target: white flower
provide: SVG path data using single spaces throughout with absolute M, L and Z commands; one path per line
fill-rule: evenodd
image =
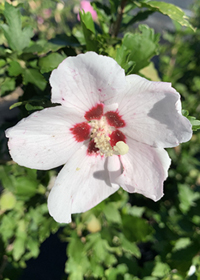
M 89 52 L 75 57 L 68 57 L 51 73 L 50 82 L 52 89 L 52 102 L 62 105 L 39 111 L 22 120 L 15 126 L 6 131 L 6 135 L 9 139 L 8 144 L 12 158 L 19 164 L 31 168 L 47 170 L 65 164 L 58 176 L 48 199 L 48 205 L 49 211 L 56 221 L 68 223 L 72 220 L 70 214 L 84 212 L 93 207 L 118 190 L 119 186 L 131 193 L 138 192 L 156 201 L 163 197 L 163 182 L 166 178 L 170 163 L 170 159 L 164 148 L 177 146 L 179 143 L 188 141 L 192 137 L 191 125 L 189 121 L 181 115 L 180 95 L 167 83 L 149 81 L 136 75 L 130 75 L 125 77 L 124 70 L 111 58 L 99 55 L 93 52 Z

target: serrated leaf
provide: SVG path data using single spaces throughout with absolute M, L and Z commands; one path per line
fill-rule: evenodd
M 178 185 L 179 193 L 179 198 L 180 202 L 179 206 L 181 210 L 184 214 L 188 212 L 190 208 L 191 207 L 195 205 L 194 201 L 200 198 L 200 193 L 196 192 L 193 191 L 189 186 L 181 184 Z
M 114 280 L 118 279 L 117 275 L 124 275 L 128 270 L 128 268 L 126 264 L 119 264 L 118 266 L 114 268 L 112 267 L 108 268 L 105 272 L 105 274 L 108 280 Z
M 156 11 L 168 16 L 173 20 L 177 22 L 183 26 L 187 27 L 195 31 L 195 28 L 189 23 L 188 18 L 185 14 L 182 9 L 170 3 L 163 2 L 159 1 L 147 1 L 149 2 L 143 1 L 133 1 L 140 7 L 145 7 L 150 9 L 154 11 Z
M 129 67 L 129 73 L 127 74 L 137 73 L 140 71 L 139 70 L 145 67 L 150 64 L 150 60 L 154 55 L 158 54 L 158 47 L 159 35 L 154 35 L 154 30 L 145 25 L 140 25 L 139 27 L 139 31 L 134 34 L 130 33 L 126 33 L 122 41 L 121 49 L 120 54 L 118 50 L 117 57 L 122 56 L 121 60 L 124 61 L 128 60 L 126 61 L 129 63 L 131 62 L 135 64 L 133 69 L 133 65 L 131 70 Z
M 139 249 L 135 243 L 136 242 L 131 242 L 127 239 L 125 237 L 123 234 L 119 234 L 119 238 L 121 242 L 121 245 L 124 251 L 129 252 L 135 256 L 135 257 L 139 258 L 141 257 L 141 253 Z
M 76 280 L 80 280 L 83 279 L 83 276 L 86 272 L 90 266 L 87 255 L 85 254 L 85 250 L 84 245 L 81 241 L 79 237 L 74 233 L 72 236 L 71 240 L 67 248 L 68 256 L 69 256 L 69 260 L 67 261 L 65 271 L 69 273 L 70 273 L 70 279 Z
M 11 49 L 15 51 L 20 52 L 26 47 L 30 44 L 30 39 L 33 35 L 33 31 L 31 27 L 26 27 L 22 29 L 21 18 L 21 16 L 19 10 L 12 5 L 7 2 L 5 2 L 5 6 L 4 15 L 6 19 L 7 24 L 2 24 L 1 26 L 3 30 L 5 36 Z
M 29 83 L 35 84 L 39 88 L 42 90 L 44 90 L 46 86 L 47 82 L 46 81 L 40 72 L 36 69 L 25 69 L 23 73 L 23 77 L 24 83 L 25 85 Z
M 41 69 L 40 68 L 41 73 L 44 73 L 49 72 L 58 67 L 58 65 L 67 57 L 65 56 L 64 56 L 58 53 L 52 53 L 48 55 L 39 59 L 39 66 Z

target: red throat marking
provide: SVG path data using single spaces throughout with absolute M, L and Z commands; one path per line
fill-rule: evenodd
M 103 104 L 97 104 L 97 105 L 93 107 L 88 111 L 86 112 L 84 116 L 87 121 L 90 121 L 94 119 L 99 120 L 100 120 L 103 114 Z
M 96 143 L 95 144 L 94 140 L 91 140 L 89 143 L 87 151 L 87 154 L 90 155 L 96 154 L 99 150 L 99 149 L 95 147 Z
M 74 136 L 77 142 L 81 142 L 89 138 L 90 132 L 90 127 L 86 122 L 82 122 L 82 123 L 75 124 L 73 128 L 70 128 L 70 130 Z
M 116 130 L 112 132 L 110 136 L 110 144 L 113 148 L 115 146 L 117 142 L 122 141 L 125 143 L 126 143 L 125 139 L 126 139 L 125 135 L 119 130 Z
M 118 113 L 117 111 L 113 112 L 115 111 L 110 111 L 106 113 L 105 112 L 105 116 L 107 121 L 109 125 L 114 127 L 117 128 L 121 128 L 125 126 L 126 125 L 124 120 L 122 118 Z

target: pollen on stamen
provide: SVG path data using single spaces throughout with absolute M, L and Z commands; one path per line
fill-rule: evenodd
M 121 131 L 115 129 L 108 124 L 106 117 L 103 116 L 100 120 L 92 120 L 90 123 L 91 128 L 91 132 L 90 136 L 92 140 L 93 139 L 90 143 L 90 146 L 93 142 L 93 150 L 94 152 L 94 148 L 98 150 L 98 154 L 106 156 L 119 155 L 123 155 L 127 153 L 129 149 L 128 145 L 125 142 L 126 137 L 125 136 Z

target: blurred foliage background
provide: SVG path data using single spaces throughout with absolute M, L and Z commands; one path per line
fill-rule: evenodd
M 43 280 L 49 279 L 64 280 L 100 279 L 117 280 L 200 280 L 200 151 L 199 147 L 200 135 L 196 131 L 200 123 L 194 119 L 200 117 L 200 4 L 197 0 L 192 7 L 194 16 L 190 24 L 179 9 L 164 2 L 148 1 L 127 1 L 121 0 L 95 1 L 91 4 L 97 12 L 98 18 L 94 21 L 89 13 L 81 13 L 79 22 L 77 18 L 80 7 L 80 1 L 33 0 L 29 1 L 17 0 L 19 1 L 0 1 L 0 109 L 2 113 L 0 124 L 0 241 L 0 279 L 7 280 L 23 279 L 28 260 L 39 256 L 42 243 L 55 233 L 60 245 L 52 245 L 64 248 L 65 254 L 58 254 L 57 258 L 63 265 L 57 275 L 58 266 L 54 267 L 55 275 L 44 275 L 44 266 L 40 266 L 40 270 L 34 279 Z M 36 110 L 51 106 L 49 78 L 51 72 L 66 57 L 90 50 L 113 57 L 125 70 L 127 74 L 135 73 L 156 81 L 160 80 L 170 82 L 181 93 L 184 112 L 186 116 L 190 113 L 194 131 L 191 141 L 168 151 L 172 160 L 169 177 L 165 184 L 165 196 L 156 203 L 138 194 L 128 194 L 121 189 L 116 193 L 86 213 L 73 215 L 73 222 L 68 225 L 57 224 L 49 215 L 46 204 L 48 194 L 54 182 L 58 169 L 47 171 L 37 171 L 19 166 L 10 159 L 4 134 L 5 129 L 13 125 Z M 146 25 L 139 23 L 157 11 L 168 15 L 174 22 L 174 32 L 163 31 L 160 44 L 160 35 Z M 195 33 L 192 25 L 197 28 Z

